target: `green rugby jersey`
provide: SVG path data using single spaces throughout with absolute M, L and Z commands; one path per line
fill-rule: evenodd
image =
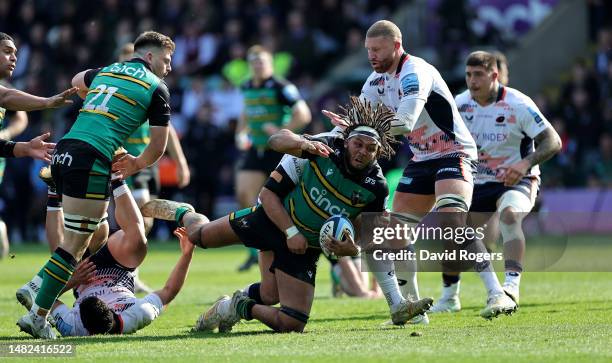
M 150 130 L 149 123 L 145 122 L 129 136 L 123 146 L 127 151 L 130 155 L 139 156 L 144 150 L 150 142 Z
M 368 169 L 357 175 L 349 172 L 346 167 L 344 160 L 345 156 L 344 141 L 340 135 L 323 134 L 327 136 L 313 138 L 327 144 L 334 149 L 334 153 L 328 158 L 311 155 L 304 155 L 304 159 L 289 156 L 285 156 L 276 170 L 281 176 L 280 182 L 272 177 L 266 182 L 266 187 L 274 192 L 282 198 L 284 206 L 297 228 L 306 238 L 310 246 L 319 247 L 319 232 L 326 219 L 333 215 L 341 214 L 352 220 L 363 212 L 384 212 L 388 195 L 388 187 L 380 166 L 376 162 Z
M 261 148 L 266 146 L 269 136 L 263 129 L 263 125 L 270 123 L 280 128 L 290 121 L 291 115 L 291 107 L 301 99 L 299 92 L 295 86 L 287 81 L 274 76 L 262 82 L 262 84 L 256 87 L 252 80 L 245 83 L 241 88 L 244 99 L 244 113 L 253 147 L 257 147 Z
M 148 120 L 151 126 L 167 126 L 170 118 L 169 93 L 167 87 L 163 81 L 154 74 L 143 60 L 135 58 L 129 61 L 114 63 L 108 66 L 87 72 L 85 78 L 85 83 L 89 87 L 89 91 L 75 123 L 63 139 L 78 139 L 90 144 L 110 160 L 118 147 L 124 145 L 127 139 Z

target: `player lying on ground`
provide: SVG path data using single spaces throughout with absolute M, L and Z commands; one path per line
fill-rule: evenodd
M 147 252 L 146 240 L 125 240 L 121 237 L 126 233 L 123 229 L 114 233 L 105 241 L 108 227 L 107 223 L 102 223 L 100 228 L 94 235 L 83 260 L 61 293 L 74 288 L 77 299 L 72 310 L 57 299 L 50 312 L 56 328 L 63 336 L 82 336 L 100 334 L 113 334 L 132 333 L 149 325 L 176 296 L 184 284 L 195 246 L 190 242 L 184 229 L 177 229 L 174 234 L 179 238 L 182 254 L 163 288 L 139 299 L 134 295 L 134 285 L 135 269 L 142 264 Z M 135 202 L 128 190 L 114 199 L 118 206 L 115 210 L 117 220 L 121 228 L 133 229 L 141 218 Z M 26 309 L 30 309 L 43 280 L 40 273 L 33 280 L 18 290 L 17 297 L 19 301 Z M 50 231 L 62 231 L 62 212 L 61 207 L 50 212 L 52 218 L 47 218 L 47 227 Z M 59 238 L 60 232 L 56 232 L 49 235 Z M 126 190 L 125 184 L 121 182 L 119 188 Z
M 482 219 L 473 222 L 477 226 L 496 224 L 498 219 L 503 242 L 505 265 L 505 282 L 501 288 L 517 305 L 519 301 L 519 287 L 525 250 L 525 237 L 522 230 L 522 220 L 533 208 L 540 182 L 539 164 L 554 156 L 561 148 L 560 137 L 532 100 L 519 91 L 501 84 L 497 64 L 498 58 L 488 52 L 478 51 L 470 54 L 466 61 L 466 82 L 468 89 L 455 98 L 461 114 L 478 146 L 479 163 L 475 179 L 474 198 L 470 210 L 472 219 Z M 444 285 L 441 299 L 432 307 L 431 312 L 454 312 L 460 310 L 459 291 L 459 273 L 448 272 L 443 275 Z
M 198 320 L 196 329 L 228 331 L 241 319 L 256 319 L 278 332 L 302 331 L 307 323 L 313 300 L 317 261 L 320 254 L 319 231 L 325 220 L 335 213 L 342 213 L 354 221 L 364 211 L 383 212 L 388 194 L 388 187 L 376 159 L 382 156 L 389 157 L 392 153 L 389 129 L 393 115 L 387 108 L 381 107 L 374 111 L 368 103 L 364 103 L 353 97 L 343 116 L 350 125 L 340 136 L 317 139 L 298 135 L 284 129 L 270 138 L 270 147 L 279 152 L 286 153 L 302 158 L 303 165 L 283 165 L 275 170 L 260 193 L 261 204 L 248 209 L 238 211 L 209 223 L 208 218 L 172 201 L 155 200 L 142 207 L 143 215 L 169 220 L 173 219 L 186 227 L 191 241 L 202 248 L 215 248 L 240 243 L 268 252 L 266 261 L 262 261 L 261 282 L 252 285 L 245 291 L 237 290 L 231 299 L 227 296 L 221 297 L 210 310 Z M 431 298 L 413 302 L 402 300 L 395 308 L 391 318 L 398 324 L 404 324 L 415 315 L 422 314 L 432 303 Z M 356 255 L 360 251 L 353 241 L 339 242 L 344 250 L 334 252 L 338 255 Z M 280 302 L 280 308 L 270 307 Z
M 383 297 L 382 292 L 376 283 L 375 279 L 368 281 L 369 273 L 361 271 L 361 257 L 357 256 L 344 256 L 334 260 L 330 259 L 331 266 L 332 290 L 332 296 L 336 297 L 340 297 L 343 293 L 351 297 L 373 299 Z

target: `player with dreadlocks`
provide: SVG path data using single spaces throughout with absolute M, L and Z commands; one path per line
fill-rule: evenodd
M 223 296 L 204 314 L 198 319 L 196 330 L 211 330 L 228 331 L 241 319 L 256 319 L 278 332 L 302 332 L 308 320 L 314 296 L 316 264 L 320 254 L 319 231 L 326 219 L 335 214 L 343 214 L 357 224 L 361 212 L 383 212 L 388 194 L 388 187 L 376 159 L 391 156 L 393 152 L 391 148 L 390 121 L 395 117 L 389 109 L 381 107 L 375 110 L 354 96 L 342 114 L 350 126 L 342 133 L 320 137 L 302 136 L 285 129 L 270 137 L 268 146 L 276 151 L 297 157 L 287 158 L 272 173 L 259 195 L 260 203 L 254 207 L 241 210 L 211 222 L 205 216 L 195 213 L 188 207 L 172 201 L 154 200 L 142 206 L 143 215 L 175 221 L 186 227 L 191 242 L 203 248 L 213 248 L 242 243 L 247 246 L 271 253 L 266 265 L 261 265 L 261 282 L 235 292 L 232 298 Z M 393 320 L 401 324 L 428 309 L 431 304 L 431 298 L 413 302 L 406 301 L 392 315 Z M 335 241 L 337 255 L 357 255 L 360 250 L 351 238 L 344 241 Z M 280 308 L 269 306 L 280 303 Z

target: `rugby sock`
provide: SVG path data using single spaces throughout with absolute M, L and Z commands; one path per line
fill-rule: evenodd
M 460 289 L 460 275 L 451 275 L 442 273 L 443 287 L 441 299 L 449 299 L 455 296 L 458 296 Z
M 395 262 L 395 271 L 401 293 L 408 301 L 416 301 L 420 299 L 418 289 L 416 260 L 399 260 Z M 415 252 L 414 245 L 410 244 L 407 249 L 413 252 Z
M 42 282 L 39 293 L 36 295 L 35 303 L 32 308 L 33 313 L 37 313 L 38 308 L 49 310 L 68 281 L 74 271 L 76 264 L 75 258 L 69 253 L 60 247 L 58 247 L 42 269 Z
M 175 213 L 175 220 L 179 227 L 183 227 L 182 219 L 183 217 L 186 213 L 191 211 L 192 210 L 186 207 L 178 207 Z
M 393 307 L 405 300 L 404 299 L 401 294 L 400 290 L 393 266 L 393 261 L 386 260 L 376 261 L 371 258 L 367 258 L 367 263 L 370 270 L 375 277 L 385 297 L 389 307 Z
M 111 177 L 111 187 L 114 199 L 115 198 L 117 198 L 126 193 L 130 191 L 125 181 L 119 178 L 115 178 Z
M 236 305 L 236 311 L 239 316 L 243 319 L 247 320 L 251 320 L 253 319 L 252 314 L 252 309 L 256 304 L 255 300 L 248 298 L 250 299 L 244 299 L 239 301 Z
M 262 300 L 260 292 L 261 284 L 261 283 L 257 282 L 259 283 L 254 283 L 246 287 L 245 290 L 247 295 L 258 304 L 265 305 Z
M 62 204 L 60 201 L 56 191 L 55 188 L 49 187 L 48 188 L 47 210 L 48 211 L 54 211 L 61 210 L 62 208 Z
M 257 259 L 258 257 L 258 250 L 255 248 L 248 248 L 249 253 L 249 257 L 252 258 Z
M 518 286 L 520 285 L 521 273 L 516 271 L 506 271 L 505 274 L 505 284 L 509 284 Z

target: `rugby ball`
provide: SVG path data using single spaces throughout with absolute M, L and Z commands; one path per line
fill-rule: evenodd
M 336 256 L 331 252 L 324 247 L 324 243 L 329 237 L 333 237 L 338 240 L 345 240 L 347 233 L 354 239 L 355 234 L 353 225 L 349 219 L 342 215 L 333 215 L 325 221 L 323 225 L 320 230 L 319 238 L 319 242 L 322 250 L 325 255 L 330 258 L 336 258 Z

